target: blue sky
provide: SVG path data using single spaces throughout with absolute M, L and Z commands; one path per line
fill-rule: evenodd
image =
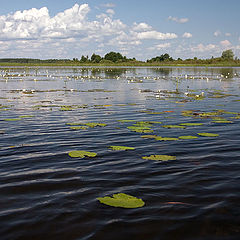
M 207 58 L 220 56 L 223 50 L 232 49 L 237 57 L 240 57 L 240 29 L 238 25 L 240 21 L 240 0 L 203 0 L 199 1 L 189 0 L 149 0 L 145 1 L 133 0 L 117 0 L 113 1 L 93 0 L 84 1 L 76 0 L 11 0 L 5 1 L 1 0 L 0 17 L 0 58 L 7 57 L 26 57 L 46 59 L 51 58 L 79 58 L 83 55 L 90 55 L 94 53 L 104 56 L 108 51 L 117 51 L 128 57 L 135 57 L 140 60 L 145 60 L 167 52 L 174 58 Z

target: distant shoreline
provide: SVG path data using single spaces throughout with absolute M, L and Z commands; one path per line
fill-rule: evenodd
M 177 63 L 179 64 L 173 63 L 123 63 L 107 63 L 101 64 L 97 63 L 16 63 L 4 62 L 0 62 L 0 67 L 22 66 L 28 67 L 41 66 L 47 66 L 45 67 L 51 66 L 55 67 L 62 66 L 83 67 L 240 67 L 240 63 L 234 63 L 228 62 L 230 63 L 208 64 L 196 64 L 190 63 L 192 64 L 182 63 L 184 64 Z

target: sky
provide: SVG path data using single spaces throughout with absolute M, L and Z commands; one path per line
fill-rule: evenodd
M 236 57 L 240 58 L 240 0 L 144 0 L 60 0 L 0 0 L 0 58 L 37 58 L 41 59 L 58 58 L 81 58 L 82 55 L 90 57 L 93 53 L 103 56 L 110 51 L 120 52 L 121 54 L 130 58 L 134 57 L 138 60 L 146 60 L 167 53 L 175 59 L 180 58 L 184 59 L 193 57 L 202 58 L 220 57 L 223 50 L 232 49 Z

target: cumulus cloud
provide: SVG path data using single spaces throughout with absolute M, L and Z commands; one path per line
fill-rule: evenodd
M 219 43 L 224 47 L 229 47 L 231 44 L 231 42 L 227 40 L 224 40 Z
M 148 31 L 142 32 L 137 33 L 137 38 L 140 39 L 155 39 L 159 40 L 172 39 L 177 38 L 177 35 L 174 33 L 163 33 L 153 30 L 152 31 Z
M 115 6 L 115 4 L 113 3 L 108 3 L 100 5 L 107 8 L 114 8 Z
M 168 20 L 173 21 L 179 23 L 185 23 L 189 21 L 189 19 L 187 18 L 179 18 L 170 16 L 169 15 Z
M 204 45 L 201 43 L 202 44 L 198 44 L 197 46 L 191 48 L 191 51 L 194 52 L 204 52 L 212 50 L 216 48 L 216 45 L 212 44 Z
M 192 34 L 187 32 L 186 32 L 181 36 L 184 38 L 191 38 L 192 36 Z
M 137 32 L 147 31 L 152 30 L 152 27 L 150 26 L 146 23 L 143 22 L 138 24 L 136 23 L 134 23 L 133 26 L 133 30 Z
M 38 9 L 34 8 L 5 15 L 0 15 L 0 41 L 5 42 L 4 47 L 0 47 L 0 52 L 2 56 L 23 57 L 21 56 L 34 57 L 40 56 L 49 57 L 67 57 L 71 56 L 80 50 L 82 55 L 85 51 L 93 52 L 101 46 L 113 46 L 120 47 L 117 49 L 130 49 L 143 43 L 143 41 L 173 39 L 179 37 L 174 33 L 165 33 L 158 31 L 151 26 L 144 22 L 136 23 L 129 25 L 125 24 L 119 19 L 114 19 L 114 15 L 113 4 L 109 4 L 105 5 L 106 11 L 96 16 L 95 20 L 89 20 L 88 15 L 91 10 L 88 4 L 75 4 L 74 6 L 64 11 L 58 13 L 54 16 L 50 16 L 48 9 L 45 7 Z M 157 47 L 161 49 L 161 44 Z M 167 46 L 163 44 L 162 47 Z
M 218 30 L 214 32 L 214 36 L 217 37 L 221 35 L 221 32 Z

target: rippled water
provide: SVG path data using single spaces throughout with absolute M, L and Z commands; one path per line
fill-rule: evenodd
M 240 239 L 240 130 L 239 126 L 240 74 L 240 68 L 76 68 L 65 67 L 53 68 L 36 67 L 30 68 L 2 68 L 0 70 L 0 236 L 0 240 L 85 239 L 136 239 L 140 240 L 175 239 L 211 239 L 223 240 Z M 143 199 L 145 207 L 133 209 L 115 208 L 101 204 L 97 198 L 122 192 Z M 122 122 L 118 120 L 153 121 L 161 121 L 163 124 L 153 124 L 151 128 L 155 132 L 143 134 L 131 131 L 127 128 L 135 122 Z M 73 122 L 98 122 L 108 124 L 104 127 L 89 128 L 86 130 L 71 130 L 68 124 Z M 140 137 L 147 134 L 177 138 L 184 135 L 199 136 L 194 140 L 160 141 Z M 73 150 L 92 151 L 98 153 L 96 158 L 72 158 L 67 154 Z M 163 162 L 141 159 L 146 156 L 159 154 L 176 156 L 177 160 Z M 191 126 L 184 129 L 163 128 L 162 125 L 189 123 L 204 123 L 200 126 Z M 117 145 L 135 147 L 134 151 L 111 151 L 109 145 Z M 222 117 L 232 123 L 213 123 L 213 117 Z M 202 132 L 217 133 L 219 137 L 202 137 L 197 134 Z M 217 116 L 198 117 L 201 113 L 218 112 Z M 66 105 L 74 108 L 70 111 L 61 111 L 61 107 Z M 187 116 L 182 113 L 190 109 L 195 116 Z M 18 121 L 7 121 L 21 116 L 26 116 Z

